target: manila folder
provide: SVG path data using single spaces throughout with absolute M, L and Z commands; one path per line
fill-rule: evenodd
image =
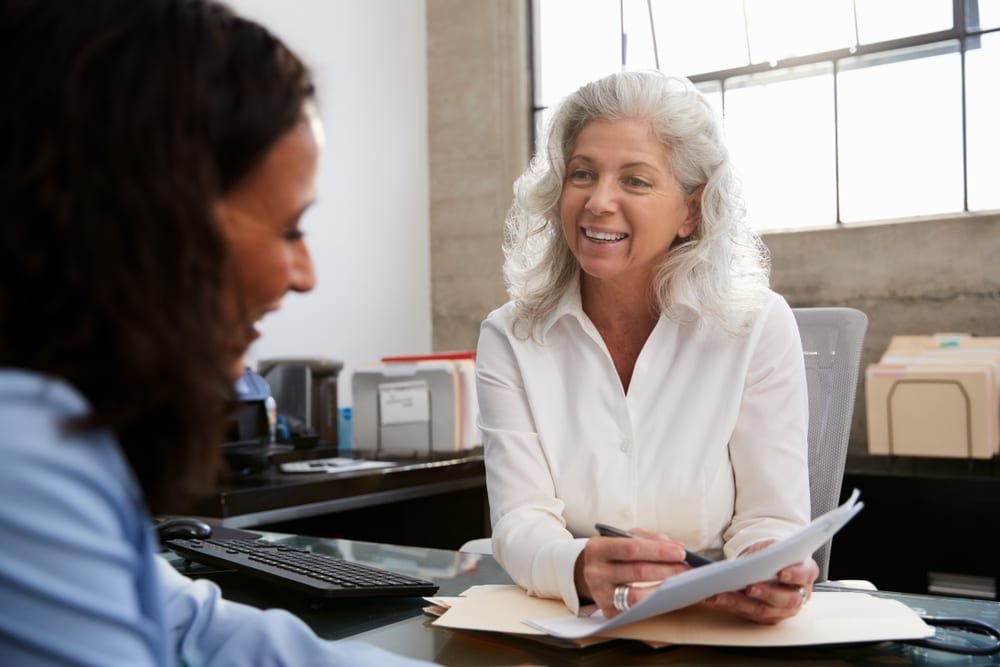
M 935 631 L 922 620 L 916 612 L 899 601 L 880 597 L 864 592 L 839 592 L 815 591 L 796 616 L 775 625 L 758 624 L 719 610 L 697 606 L 688 607 L 604 631 L 590 640 L 618 638 L 639 640 L 657 646 L 667 644 L 762 647 L 818 645 L 914 639 L 931 636 Z M 549 600 L 532 597 L 515 585 L 501 586 L 477 586 L 469 589 L 433 624 L 449 628 L 529 635 L 540 633 L 540 629 L 523 624 L 524 619 L 541 614 L 563 614 L 558 620 L 570 621 L 575 618 L 559 600 Z M 550 624 L 558 618 L 548 618 Z

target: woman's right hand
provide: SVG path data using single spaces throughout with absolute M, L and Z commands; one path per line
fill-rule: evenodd
M 614 606 L 615 588 L 621 585 L 628 585 L 624 591 L 628 606 L 634 606 L 656 589 L 642 584 L 652 582 L 656 583 L 691 568 L 684 562 L 685 554 L 683 544 L 670 539 L 663 535 L 639 529 L 630 530 L 637 538 L 595 536 L 589 539 L 585 547 L 576 560 L 575 569 L 575 581 L 579 597 L 592 599 L 608 619 L 621 612 Z

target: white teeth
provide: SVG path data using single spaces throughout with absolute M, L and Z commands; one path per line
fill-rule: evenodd
M 591 239 L 605 241 L 618 241 L 627 237 L 628 235 L 624 233 L 615 233 L 597 232 L 588 230 L 584 230 L 585 236 Z

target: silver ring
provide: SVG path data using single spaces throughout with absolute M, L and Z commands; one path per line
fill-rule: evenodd
M 628 599 L 630 588 L 630 584 L 620 584 L 615 587 L 613 595 L 613 607 L 620 612 L 624 612 L 630 610 L 630 605 Z
M 799 606 L 802 606 L 806 600 L 806 589 L 803 587 L 799 587 L 798 592 L 800 596 L 800 601 Z

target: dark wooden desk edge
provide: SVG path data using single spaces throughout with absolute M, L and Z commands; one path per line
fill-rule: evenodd
M 922 477 L 976 479 L 1000 479 L 1000 456 L 987 459 L 924 457 L 881 455 L 862 453 L 848 453 L 845 466 L 845 474 L 854 475 L 873 475 L 893 477 Z
M 483 487 L 484 483 L 481 479 L 467 478 L 426 484 L 351 496 L 323 501 L 225 517 L 220 522 L 224 527 L 244 528 L 305 518 L 431 496 L 467 489 Z
M 233 479 L 210 498 L 202 502 L 193 513 L 206 518 L 216 520 L 226 527 L 240 528 L 319 515 L 474 488 L 485 488 L 485 467 L 481 450 L 471 450 L 451 456 L 422 460 L 408 459 L 396 460 L 397 465 L 393 467 L 338 473 L 291 474 L 273 470 Z

